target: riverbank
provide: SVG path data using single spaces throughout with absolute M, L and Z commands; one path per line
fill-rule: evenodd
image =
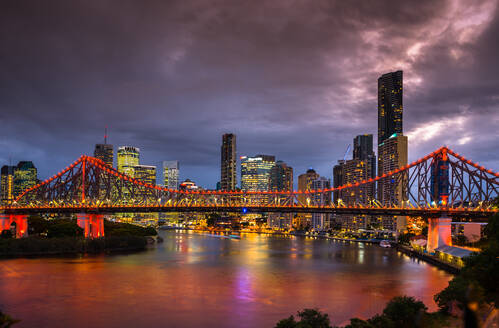
M 461 270 L 461 268 L 446 262 L 441 261 L 438 257 L 432 256 L 428 254 L 424 254 L 416 251 L 409 247 L 404 245 L 398 244 L 396 247 L 397 250 L 406 255 L 415 258 L 419 259 L 439 268 L 449 273 L 454 274 L 458 274 Z
M 147 238 L 143 236 L 112 236 L 94 239 L 77 237 L 46 238 L 34 236 L 18 239 L 0 239 L 0 258 L 31 257 L 43 256 L 64 255 L 93 254 L 117 252 L 139 251 L 147 249 Z
M 182 230 L 198 232 L 203 233 L 213 233 L 236 234 L 247 233 L 262 234 L 284 236 L 295 236 L 316 238 L 336 240 L 337 241 L 343 241 L 373 244 L 379 244 L 383 239 L 363 239 L 343 238 L 334 236 L 309 234 L 304 233 L 300 232 L 295 232 L 291 233 L 276 231 L 255 231 L 247 230 L 249 231 L 231 230 L 221 230 L 199 229 L 186 228 L 170 227 L 163 226 L 158 229 L 163 230 Z

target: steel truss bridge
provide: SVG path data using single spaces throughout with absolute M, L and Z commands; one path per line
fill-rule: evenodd
M 302 191 L 204 191 L 174 190 L 155 185 L 148 184 L 117 171 L 97 158 L 82 156 L 73 163 L 52 177 L 26 190 L 10 205 L 0 207 L 0 212 L 13 214 L 40 213 L 70 213 L 89 212 L 106 214 L 120 212 L 162 212 L 166 211 L 181 212 L 208 212 L 213 211 L 236 212 L 245 209 L 250 212 L 293 212 L 381 215 L 438 216 L 445 213 L 451 216 L 478 217 L 486 217 L 497 211 L 492 204 L 499 195 L 499 174 L 480 166 L 447 148 L 443 147 L 412 163 L 381 176 L 334 188 Z M 378 186 L 383 186 L 383 196 L 380 201 L 366 196 L 372 189 L 376 190 Z M 320 199 L 330 199 L 334 191 L 350 201 L 325 202 Z M 443 182 L 435 181 L 437 176 L 443 176 Z M 440 168 L 445 165 L 445 171 Z
M 483 167 L 446 147 L 442 147 L 430 154 L 405 166 L 377 177 L 333 188 L 313 190 L 280 191 L 208 191 L 175 190 L 149 184 L 121 173 L 96 158 L 83 156 L 61 171 L 50 178 L 26 190 L 10 205 L 0 207 L 3 218 L 38 213 L 86 213 L 90 215 L 100 215 L 129 212 L 244 212 L 319 213 L 362 215 L 385 215 L 418 216 L 430 218 L 448 217 L 483 221 L 497 210 L 492 204 L 499 195 L 499 174 Z M 330 198 L 336 192 L 340 199 L 336 202 L 322 201 Z

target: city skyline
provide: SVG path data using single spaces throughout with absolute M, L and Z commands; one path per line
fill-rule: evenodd
M 11 50 L 4 56 L 7 69 L 0 79 L 3 123 L 0 165 L 31 159 L 37 167 L 41 178 L 50 177 L 56 168 L 63 167 L 83 153 L 91 155 L 95 144 L 101 140 L 104 127 L 109 125 L 109 143 L 115 146 L 132 145 L 143 149 L 141 161 L 159 167 L 163 159 L 176 158 L 182 165 L 182 175 L 212 189 L 219 178 L 219 136 L 229 131 L 238 136 L 239 155 L 272 154 L 292 165 L 297 176 L 311 166 L 323 176 L 331 177 L 332 168 L 354 136 L 367 133 L 377 137 L 377 79 L 382 73 L 404 70 L 404 134 L 409 137 L 409 162 L 445 144 L 488 167 L 499 168 L 499 154 L 489 151 L 499 146 L 498 119 L 496 48 L 499 19 L 497 3 L 493 1 L 476 2 L 471 5 L 444 3 L 439 6 L 391 3 L 389 14 L 365 7 L 358 8 L 350 4 L 323 5 L 321 12 L 309 5 L 290 6 L 277 2 L 268 5 L 268 13 L 283 12 L 283 21 L 274 24 L 272 15 L 257 14 L 254 7 L 241 8 L 226 4 L 187 19 L 182 14 L 195 11 L 191 1 L 175 4 L 152 4 L 144 8 L 151 24 L 133 19 L 137 8 L 130 6 L 63 4 L 54 1 L 28 8 L 19 3 L 0 12 L 8 17 L 0 19 L 2 48 Z M 370 17 L 368 22 L 356 25 L 337 15 L 343 11 L 350 17 Z M 124 21 L 111 23 L 101 18 L 113 11 L 121 13 Z M 176 21 L 186 25 L 178 36 L 161 31 L 178 29 Z M 17 25 L 21 17 L 33 21 L 35 28 Z M 37 46 L 38 52 L 25 51 L 24 45 Z M 70 23 L 80 21 L 82 35 Z M 103 28 L 99 32 L 94 29 L 96 19 Z M 203 42 L 208 33 L 210 44 Z M 235 42 L 223 43 L 225 37 Z M 205 54 L 199 64 L 199 53 Z M 119 44 L 108 40 L 124 40 Z

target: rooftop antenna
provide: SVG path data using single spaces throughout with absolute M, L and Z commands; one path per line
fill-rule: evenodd
M 104 142 L 104 144 L 107 144 L 107 124 L 105 127 Z
M 351 145 L 349 144 L 346 151 L 344 155 L 343 161 L 345 161 L 351 147 Z

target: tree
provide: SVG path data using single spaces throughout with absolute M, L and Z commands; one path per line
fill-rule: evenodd
M 0 328 L 8 328 L 15 324 L 16 323 L 20 321 L 15 319 L 14 319 L 9 316 L 5 314 L 0 310 Z
M 423 314 L 426 312 L 427 308 L 423 302 L 415 300 L 413 297 L 403 296 L 393 298 L 391 301 L 390 300 L 383 311 L 383 315 L 390 319 L 394 323 L 396 327 L 418 327 L 421 320 Z
M 295 320 L 294 316 L 291 316 L 278 322 L 275 328 L 332 328 L 330 324 L 330 320 L 328 314 L 324 314 L 316 309 L 305 309 L 302 311 L 298 311 L 298 316 L 300 318 L 299 322 Z

